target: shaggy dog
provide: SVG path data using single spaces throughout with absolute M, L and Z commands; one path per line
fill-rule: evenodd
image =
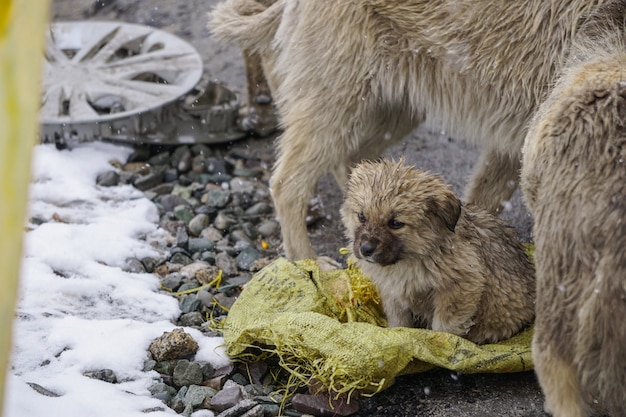
M 465 201 L 478 205 L 493 213 L 511 196 L 517 185 L 522 146 L 528 124 L 540 103 L 547 95 L 569 53 L 572 40 L 582 24 L 602 6 L 616 0 L 532 0 L 524 1 L 496 0 L 409 0 L 400 2 L 385 0 L 263 0 L 269 7 L 253 0 L 226 0 L 211 13 L 210 27 L 217 38 L 238 43 L 244 50 L 259 54 L 277 106 L 284 131 L 278 142 L 278 156 L 271 181 L 271 187 L 276 210 L 282 229 L 284 249 L 290 259 L 316 258 L 308 237 L 305 220 L 307 203 L 314 193 L 319 177 L 332 171 L 340 186 L 345 186 L 353 162 L 379 156 L 385 148 L 402 138 L 425 120 L 457 137 L 482 145 L 482 157 L 465 193 Z
M 626 36 L 623 25 L 626 14 L 626 2 L 611 8 L 594 24 L 587 25 L 558 84 L 535 118 L 525 143 L 521 186 L 535 221 L 534 231 L 537 269 L 537 316 L 533 350 L 536 372 L 546 398 L 545 409 L 556 417 L 581 417 L 589 415 L 595 407 L 614 416 L 626 416 L 626 249 Z
M 378 287 L 389 326 L 426 327 L 455 334 L 477 343 L 497 342 L 510 337 L 529 324 L 534 318 L 535 283 L 533 266 L 513 230 L 496 217 L 473 205 L 463 205 L 441 179 L 398 162 L 384 160 L 380 162 L 363 162 L 354 168 L 349 180 L 344 204 L 341 212 L 357 265 Z

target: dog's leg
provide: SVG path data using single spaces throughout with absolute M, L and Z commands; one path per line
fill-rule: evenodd
M 536 332 L 532 350 L 535 369 L 536 373 L 545 396 L 544 410 L 555 417 L 584 417 L 588 415 L 587 408 L 583 400 L 577 372 L 573 365 L 567 363 L 552 353 L 552 348 L 536 342 L 538 336 Z
M 504 154 L 497 150 L 488 148 L 483 150 L 479 161 L 477 170 L 475 170 L 470 182 L 467 187 L 464 199 L 467 203 L 475 204 L 487 210 L 492 213 L 499 213 L 502 209 L 504 203 L 510 199 L 518 184 L 519 180 L 519 171 L 521 167 L 521 162 L 519 158 Z
M 245 50 L 243 54 L 247 79 L 247 85 L 248 103 L 241 121 L 241 125 L 244 130 L 253 132 L 260 136 L 266 136 L 275 131 L 278 123 L 270 88 L 264 73 L 262 62 L 260 55 L 251 51 Z

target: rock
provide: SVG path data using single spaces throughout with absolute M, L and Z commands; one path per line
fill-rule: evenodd
M 229 183 L 230 188 L 232 192 L 236 192 L 243 193 L 253 194 L 257 185 L 256 181 L 251 181 L 246 179 L 238 178 L 233 178 Z
M 196 362 L 190 362 L 189 360 L 181 359 L 176 365 L 173 372 L 173 382 L 175 387 L 179 387 L 193 385 L 201 385 L 203 378 L 202 369 L 200 364 Z
M 257 230 L 260 235 L 265 238 L 271 237 L 277 234 L 279 230 L 279 226 L 278 222 L 271 220 L 267 220 L 269 221 L 265 221 L 258 226 Z
M 158 165 L 169 165 L 170 157 L 169 153 L 167 152 L 161 152 L 155 155 L 154 155 L 148 159 L 147 163 L 153 166 Z
M 225 252 L 217 253 L 216 260 L 216 266 L 223 271 L 223 274 L 228 277 L 229 276 L 233 276 L 238 273 L 237 264 L 235 260 Z
M 219 272 L 219 268 L 217 266 L 209 265 L 204 268 L 197 271 L 194 276 L 196 280 L 197 279 L 199 283 L 203 284 L 207 284 L 211 282 L 218 276 Z M 214 259 L 215 261 L 215 256 Z
M 39 394 L 49 397 L 59 397 L 62 395 L 49 390 L 38 384 L 30 382 L 25 383 L 28 385 Z
M 120 180 L 120 176 L 115 170 L 110 170 L 98 175 L 96 181 L 97 185 L 106 187 L 117 186 Z
M 162 361 L 157 361 L 153 369 L 163 375 L 165 375 L 172 376 L 174 368 L 177 362 L 177 360 L 166 360 Z
M 194 295 L 188 295 L 181 299 L 179 306 L 182 313 L 189 313 L 198 310 L 202 304 L 201 300 Z
M 89 371 L 83 372 L 83 375 L 92 379 L 95 379 L 114 384 L 117 383 L 117 377 L 114 371 L 110 369 L 102 369 L 104 370 Z
M 273 212 L 273 210 L 272 206 L 265 202 L 259 202 L 246 209 L 245 212 L 248 215 L 258 215 L 269 214 Z
M 188 357 L 196 353 L 199 347 L 196 341 L 182 329 L 178 328 L 170 332 L 165 332 L 163 335 L 152 341 L 148 349 L 154 359 L 158 361 L 183 358 Z
M 217 392 L 211 399 L 211 406 L 215 411 L 220 412 L 229 409 L 233 407 L 240 402 L 245 399 L 243 388 L 238 385 L 226 387 L 224 387 L 221 391 Z
M 144 361 L 143 371 L 146 372 L 153 371 L 157 363 L 156 361 L 152 359 L 147 359 L 149 360 Z
M 179 196 L 171 194 L 165 194 L 167 195 L 160 196 L 156 198 L 155 202 L 161 206 L 167 212 L 172 212 L 176 206 L 187 205 L 186 200 Z
M 163 183 L 163 171 L 156 171 L 145 175 L 140 176 L 132 183 L 136 188 L 142 191 L 146 191 L 162 183 Z
M 190 234 L 193 236 L 200 236 L 203 230 L 209 226 L 209 216 L 205 214 L 198 214 L 190 220 L 188 225 Z
M 174 184 L 170 183 L 164 183 L 156 186 L 148 190 L 158 196 L 169 194 L 171 193 L 174 187 Z
M 256 407 L 260 407 L 262 412 L 263 408 L 259 405 L 253 400 L 249 399 L 245 399 L 234 406 L 224 411 L 217 415 L 217 417 L 240 417 L 252 409 Z M 262 415 L 258 417 L 262 417 Z
M 198 361 L 198 362 L 201 366 L 202 371 L 203 375 L 203 379 L 206 380 L 210 378 L 214 375 L 215 371 L 214 367 L 213 366 L 210 362 L 202 361 Z
M 209 239 L 203 238 L 190 238 L 188 244 L 188 249 L 190 253 L 202 252 L 209 251 L 213 250 L 215 247 L 215 243 Z
M 157 267 L 159 262 L 155 259 L 150 257 L 145 257 L 141 259 L 141 262 L 145 270 L 145 272 L 152 273 L 156 268 Z
M 125 264 L 122 269 L 123 271 L 131 273 L 145 273 L 146 271 L 144 266 L 142 262 L 139 260 L 135 258 L 131 258 L 126 260 Z
M 173 213 L 175 218 L 182 221 L 186 223 L 187 225 L 194 216 L 193 213 L 190 208 L 186 205 L 179 205 L 174 208 Z
M 171 408 L 178 413 L 182 413 L 185 407 L 184 402 L 183 404 L 183 399 L 188 389 L 188 387 L 186 386 L 182 386 L 172 400 L 170 404 Z
M 190 385 L 183 399 L 183 404 L 186 406 L 191 405 L 192 407 L 196 407 L 200 405 L 208 398 L 212 398 L 216 395 L 216 391 L 210 387 L 195 385 Z
M 263 257 L 255 248 L 251 247 L 247 247 L 239 253 L 239 254 L 235 259 L 237 267 L 242 270 L 250 270 L 253 265 L 254 265 L 255 261 Z
M 229 214 L 224 211 L 219 211 L 213 223 L 216 229 L 224 231 L 228 230 L 233 226 L 237 224 L 237 220 L 233 216 Z
M 182 315 L 179 319 L 180 324 L 187 327 L 196 326 L 201 326 L 204 321 L 201 312 L 193 311 Z M 200 300 L 197 301 L 200 303 Z
M 205 204 L 209 207 L 213 207 L 218 209 L 226 207 L 231 200 L 231 193 L 227 190 L 216 189 L 210 191 L 205 194 L 206 198 Z
M 201 233 L 201 237 L 205 238 L 213 242 L 215 242 L 220 241 L 223 237 L 222 233 L 220 231 L 213 227 L 206 227 Z
M 147 388 L 153 397 L 158 399 L 168 404 L 177 393 L 176 389 L 162 382 L 158 382 Z
M 172 273 L 167 275 L 161 282 L 162 286 L 169 289 L 173 291 L 176 291 L 180 286 L 184 277 L 181 273 L 177 272 L 176 273 Z
M 332 399 L 327 395 L 295 394 L 291 403 L 294 409 L 302 413 L 310 414 L 321 417 L 346 416 L 356 413 L 359 409 L 357 401 L 353 399 L 348 405 L 346 399 L 342 397 L 338 399 Z

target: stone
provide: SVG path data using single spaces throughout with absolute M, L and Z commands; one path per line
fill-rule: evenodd
M 199 347 L 196 341 L 187 333 L 182 328 L 178 328 L 170 332 L 166 332 L 161 336 L 152 341 L 148 349 L 154 359 L 158 361 L 183 358 L 188 357 L 196 353 Z
M 194 295 L 187 295 L 181 299 L 180 304 L 179 302 L 179 307 L 182 313 L 189 313 L 198 310 L 202 304 L 201 300 L 200 300 Z
M 203 238 L 190 238 L 188 244 L 188 248 L 189 252 L 193 254 L 193 253 L 200 252 L 200 253 L 213 250 L 215 247 L 215 243 L 209 239 Z
M 211 400 L 211 406 L 215 411 L 220 412 L 228 409 L 234 407 L 238 403 L 244 400 L 244 392 L 241 386 L 237 385 L 235 386 L 225 387 L 220 391 L 213 396 Z
M 346 398 L 342 397 L 338 399 L 332 399 L 326 394 L 315 395 L 305 394 L 295 394 L 292 399 L 292 406 L 296 411 L 321 417 L 348 416 L 356 413 L 359 409 L 358 403 L 354 398 L 348 405 Z
M 278 234 L 279 230 L 279 226 L 278 222 L 272 220 L 268 220 L 261 223 L 257 228 L 258 233 L 265 238 L 271 237 Z
M 83 372 L 83 375 L 89 378 L 94 379 L 100 380 L 106 382 L 114 384 L 117 383 L 117 377 L 114 371 L 110 369 L 104 369 L 100 370 L 92 371 L 87 371 Z
M 213 366 L 210 362 L 204 361 L 197 361 L 201 366 L 203 377 L 206 380 L 210 378 L 214 375 L 215 371 L 214 367 Z
M 38 384 L 30 382 L 27 382 L 27 386 L 28 384 L 33 390 L 42 395 L 49 397 L 60 397 L 61 395 L 46 388 Z
M 226 207 L 231 200 L 231 195 L 230 191 L 226 190 L 217 189 L 209 191 L 205 194 L 206 198 L 205 204 L 210 207 L 218 208 L 218 209 Z
M 146 271 L 145 267 L 141 261 L 135 258 L 129 258 L 131 259 L 127 259 L 122 269 L 123 271 L 131 273 L 145 273 Z
M 251 246 L 246 248 L 239 253 L 235 259 L 236 264 L 239 269 L 244 270 L 250 270 L 253 265 L 254 265 L 255 261 L 263 257 L 261 253 Z
M 240 178 L 233 178 L 229 183 L 230 188 L 232 192 L 236 192 L 243 193 L 253 194 L 257 185 L 256 181 L 251 181 L 246 179 Z
M 175 387 L 179 387 L 193 385 L 201 385 L 203 378 L 202 369 L 200 364 L 196 362 L 192 362 L 181 358 L 176 365 L 173 372 L 173 382 Z
M 171 273 L 166 276 L 161 282 L 162 286 L 173 291 L 176 291 L 180 286 L 184 277 L 180 272 L 175 272 L 177 273 Z
M 196 326 L 201 326 L 204 321 L 201 312 L 193 311 L 188 313 L 181 315 L 179 319 L 180 324 L 187 327 Z
M 167 152 L 161 152 L 149 158 L 147 162 L 151 165 L 169 165 L 170 157 L 169 153 Z
M 198 214 L 190 220 L 188 225 L 189 231 L 191 235 L 196 237 L 201 235 L 202 231 L 209 226 L 210 220 L 208 214 Z
M 272 206 L 265 202 L 259 202 L 246 209 L 245 212 L 248 215 L 258 215 L 269 214 L 273 212 L 273 210 Z
M 153 371 L 157 363 L 156 361 L 152 359 L 147 359 L 149 360 L 144 361 L 143 371 L 146 372 Z
M 207 265 L 206 267 L 198 270 L 194 275 L 195 279 L 202 284 L 207 284 L 211 282 L 218 276 L 219 272 L 219 267 L 211 265 Z M 215 256 L 214 259 L 215 261 Z
M 183 404 L 186 406 L 191 405 L 192 407 L 196 407 L 202 404 L 205 400 L 205 399 L 214 397 L 216 395 L 216 391 L 210 387 L 195 385 L 190 385 L 183 399 Z
M 156 362 L 154 369 L 154 370 L 163 375 L 165 375 L 172 376 L 174 368 L 177 362 L 177 360 L 165 360 Z
M 186 386 L 182 386 L 172 400 L 170 404 L 171 408 L 178 413 L 182 413 L 185 407 L 184 402 L 183 404 L 183 399 L 188 389 L 188 387 Z
M 233 226 L 237 224 L 237 220 L 231 215 L 223 211 L 219 211 L 213 223 L 216 229 L 224 231 L 229 230 Z
M 187 265 L 193 263 L 193 260 L 183 252 L 176 252 L 171 256 L 170 261 L 170 262 L 174 264 Z
M 169 403 L 174 397 L 177 393 L 176 389 L 162 382 L 158 382 L 147 388 L 152 396 L 153 397 L 158 399 L 165 403 Z
M 229 276 L 233 276 L 238 273 L 237 264 L 235 260 L 231 256 L 224 252 L 222 252 L 217 254 L 216 259 L 216 266 L 221 269 L 224 275 L 228 277 Z
M 163 183 L 163 171 L 153 172 L 145 175 L 142 175 L 135 179 L 133 183 L 136 188 L 142 191 L 146 191 L 162 183 Z
M 201 233 L 201 237 L 202 237 L 214 242 L 221 241 L 219 240 L 223 239 L 223 235 L 220 231 L 213 227 L 206 227 Z
M 111 170 L 105 172 L 98 175 L 96 181 L 97 185 L 105 187 L 117 186 L 120 180 L 120 176 L 115 170 Z
M 171 194 L 167 194 L 157 197 L 154 202 L 163 207 L 164 211 L 168 212 L 172 212 L 176 206 L 187 205 L 186 200 L 179 196 Z
M 238 403 L 234 406 L 228 409 L 221 412 L 217 417 L 239 417 L 250 410 L 258 406 L 262 408 L 263 407 L 259 405 L 253 400 L 249 399 L 245 399 Z
M 188 224 L 193 217 L 194 215 L 191 209 L 186 205 L 179 205 L 174 208 L 173 213 L 175 218 L 182 221 L 186 224 Z

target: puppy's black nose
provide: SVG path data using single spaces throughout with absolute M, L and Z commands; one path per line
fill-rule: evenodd
M 377 245 L 376 242 L 368 241 L 362 243 L 359 249 L 362 256 L 367 257 L 368 257 L 374 254 Z

